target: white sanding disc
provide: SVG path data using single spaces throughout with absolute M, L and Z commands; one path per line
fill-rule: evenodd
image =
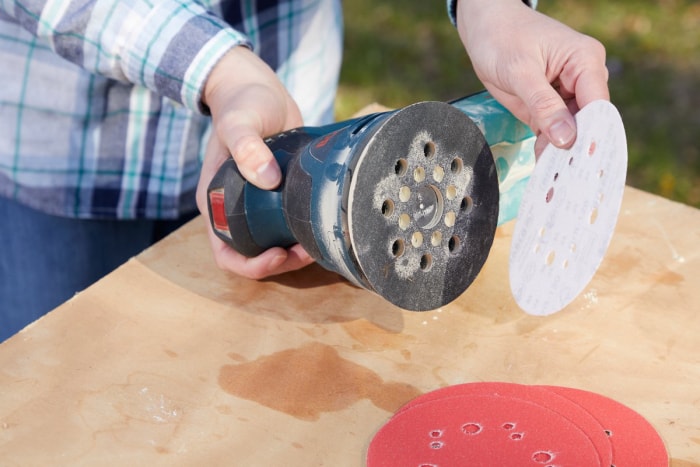
M 571 149 L 559 149 L 550 144 L 542 153 L 532 173 L 520 206 L 511 246 L 509 272 L 511 289 L 517 303 L 527 314 L 546 315 L 559 311 L 575 299 L 590 281 L 598 268 L 609 245 L 617 220 L 624 190 L 627 166 L 627 147 L 624 127 L 618 111 L 610 102 L 599 100 L 588 104 L 576 114 L 577 138 Z

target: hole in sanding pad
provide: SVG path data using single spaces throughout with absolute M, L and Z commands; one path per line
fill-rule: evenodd
M 459 158 L 454 158 L 451 163 L 451 167 L 450 168 L 452 173 L 454 174 L 458 174 L 462 171 L 463 167 L 463 163 L 461 159 Z
M 392 200 L 385 200 L 382 205 L 382 213 L 386 218 L 391 217 L 394 211 L 394 204 Z
M 393 242 L 392 247 L 392 255 L 395 257 L 400 257 L 404 252 L 405 247 L 404 246 L 404 242 L 402 239 L 398 239 Z
M 417 167 L 414 171 L 413 176 L 414 174 L 414 180 L 418 183 L 419 183 L 425 180 L 426 175 L 425 170 L 423 167 Z
M 400 159 L 396 161 L 396 162 L 394 170 L 395 170 L 395 174 L 398 176 L 402 176 L 406 173 L 408 168 L 408 164 L 406 160 L 404 159 Z
M 440 183 L 444 178 L 445 172 L 443 168 L 439 166 L 435 166 L 433 170 L 433 178 L 435 182 Z
M 469 196 L 465 196 L 462 200 L 460 207 L 461 211 L 467 214 L 472 211 L 473 205 L 473 199 Z
M 425 254 L 421 256 L 420 262 L 420 266 L 421 270 L 426 271 L 430 270 L 432 266 L 432 256 L 429 254 Z
M 411 237 L 411 242 L 413 247 L 415 248 L 419 248 L 422 246 L 423 242 L 423 235 L 419 232 L 414 232 Z
M 445 215 L 444 222 L 447 227 L 452 227 L 455 225 L 456 219 L 456 215 L 452 210 Z
M 460 240 L 458 236 L 454 235 L 450 239 L 448 243 L 448 248 L 450 252 L 450 253 L 454 253 L 459 249 L 460 245 Z
M 430 158 L 434 156 L 436 150 L 435 143 L 431 142 L 427 142 L 424 146 L 424 155 L 426 158 Z

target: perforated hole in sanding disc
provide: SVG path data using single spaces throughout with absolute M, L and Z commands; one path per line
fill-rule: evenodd
M 511 246 L 509 270 L 511 289 L 517 303 L 525 312 L 535 315 L 547 315 L 560 310 L 570 303 L 589 283 L 599 266 L 608 247 L 617 221 L 625 185 L 627 162 L 627 148 L 624 128 L 618 111 L 610 102 L 600 100 L 587 105 L 576 114 L 577 138 L 572 148 L 565 150 L 549 145 L 543 152 L 532 173 L 519 210 Z
M 401 308 L 420 311 L 438 308 L 458 297 L 472 282 L 485 262 L 494 238 L 498 214 L 498 182 L 492 154 L 480 130 L 467 116 L 453 106 L 439 102 L 422 102 L 399 110 L 387 120 L 366 145 L 355 166 L 349 194 L 348 222 L 353 253 L 362 273 L 375 292 Z

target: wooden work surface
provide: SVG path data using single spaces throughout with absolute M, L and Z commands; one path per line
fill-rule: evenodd
M 0 465 L 145 465 L 362 466 L 369 440 L 400 406 L 421 393 L 462 382 L 497 381 L 570 386 L 597 392 L 622 402 L 648 418 L 666 443 L 674 466 L 700 466 L 700 211 L 628 187 L 615 237 L 600 269 L 589 287 L 564 312 L 541 318 L 525 315 L 514 304 L 507 282 L 508 256 L 513 224 L 499 228 L 489 260 L 474 284 L 455 302 L 431 313 L 405 312 L 315 266 L 271 280 L 255 282 L 219 271 L 212 260 L 200 217 L 0 346 Z

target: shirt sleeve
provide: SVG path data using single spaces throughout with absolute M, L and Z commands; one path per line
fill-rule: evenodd
M 251 47 L 249 40 L 245 35 L 231 28 L 222 20 L 195 1 L 181 0 L 0 0 L 0 8 L 59 55 L 91 72 L 146 87 L 159 94 L 170 98 L 195 111 L 206 112 L 200 103 L 204 84 L 210 72 L 219 59 L 231 48 L 240 45 Z
M 456 14 L 457 0 L 447 0 L 447 9 L 449 17 L 452 23 L 456 26 Z M 524 3 L 532 8 L 536 8 L 537 4 L 537 0 L 523 0 L 523 4 Z

